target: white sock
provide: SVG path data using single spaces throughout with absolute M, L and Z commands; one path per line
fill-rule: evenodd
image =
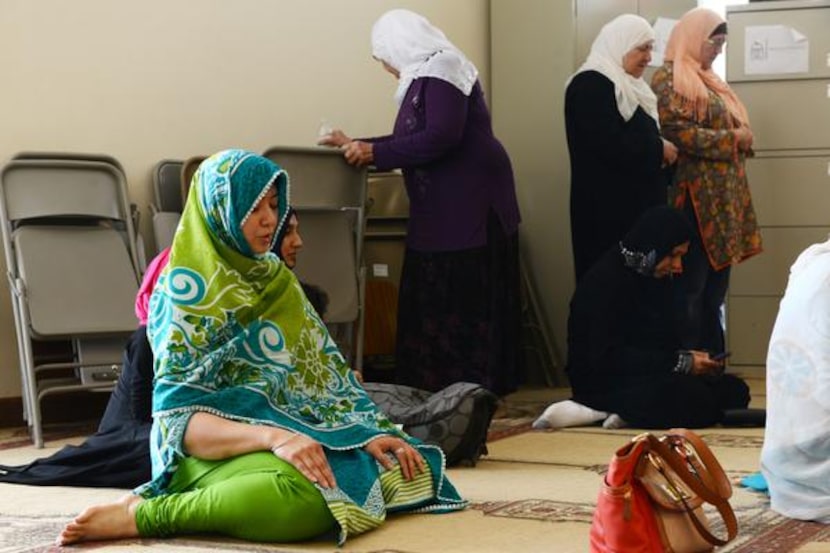
M 545 410 L 536 420 L 532 426 L 537 429 L 552 428 L 560 428 L 576 426 L 585 426 L 602 420 L 608 418 L 608 413 L 596 410 L 571 400 L 566 400 L 551 404 Z
M 624 428 L 628 426 L 628 425 L 619 415 L 614 413 L 608 416 L 603 423 L 603 428 L 608 429 L 615 429 Z

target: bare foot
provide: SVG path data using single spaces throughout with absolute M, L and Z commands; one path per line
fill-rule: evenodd
M 140 496 L 129 494 L 115 502 L 94 506 L 86 509 L 63 529 L 56 541 L 57 545 L 67 545 L 84 541 L 88 541 L 134 537 L 139 536 L 135 520 L 135 507 L 144 500 Z

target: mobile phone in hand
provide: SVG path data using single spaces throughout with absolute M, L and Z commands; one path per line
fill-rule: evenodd
M 711 355 L 710 358 L 711 359 L 715 361 L 719 361 L 724 360 L 730 356 L 732 352 L 726 351 Z

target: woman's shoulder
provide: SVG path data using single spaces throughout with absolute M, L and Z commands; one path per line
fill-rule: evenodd
M 610 302 L 623 302 L 630 298 L 630 293 L 621 293 L 629 287 L 633 281 L 631 272 L 623 267 L 619 261 L 619 251 L 615 246 L 605 252 L 585 274 L 577 285 L 574 293 L 574 297 L 593 304 L 600 304 Z
M 615 94 L 614 83 L 600 72 L 592 70 L 586 70 L 578 73 L 573 76 L 566 89 L 566 103 L 582 103 L 584 102 L 593 103 L 599 98 L 611 97 L 613 99 Z
M 595 70 L 590 69 L 576 73 L 571 79 L 568 88 L 599 87 L 608 87 L 613 88 L 614 84 L 609 78 L 600 72 Z
M 433 94 L 447 94 L 463 96 L 467 96 L 459 88 L 456 84 L 448 80 L 438 76 L 421 76 L 413 80 L 413 85 L 416 85 L 417 89 L 426 93 L 429 91 Z M 477 80 L 472 87 L 471 94 L 475 94 L 477 90 L 480 91 L 480 84 Z
M 474 68 L 466 58 L 458 52 L 451 50 L 441 50 L 433 55 L 424 65 L 425 69 L 451 74 L 465 75 L 471 78 L 474 74 Z
M 673 64 L 670 62 L 666 62 L 656 69 L 651 80 L 651 87 L 655 89 L 660 86 L 672 86 Z

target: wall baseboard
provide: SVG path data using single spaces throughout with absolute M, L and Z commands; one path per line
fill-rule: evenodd
M 44 424 L 76 422 L 99 420 L 103 414 L 110 395 L 109 392 L 81 392 L 56 395 L 47 397 L 41 402 L 42 418 Z M 0 398 L 0 427 L 21 427 L 26 426 L 23 416 L 23 405 L 21 397 Z

